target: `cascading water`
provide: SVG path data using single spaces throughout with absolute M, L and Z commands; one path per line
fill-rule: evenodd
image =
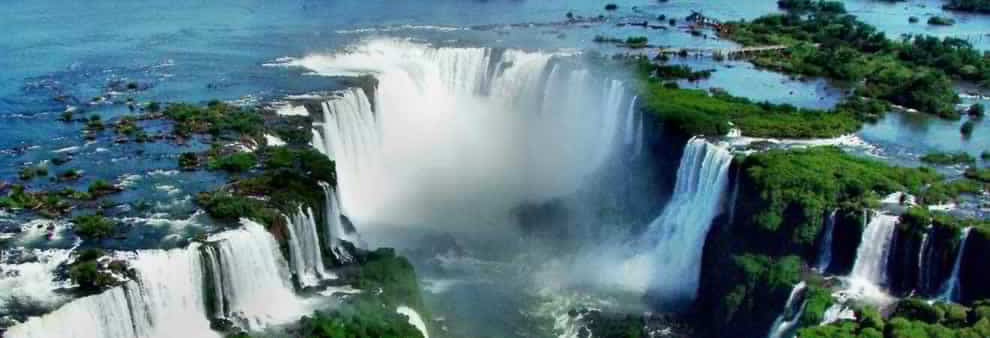
M 341 212 L 362 229 L 362 236 L 370 236 L 375 226 L 416 224 L 475 231 L 485 224 L 505 224 L 514 222 L 513 210 L 524 203 L 538 203 L 573 193 L 624 144 L 623 136 L 636 135 L 628 126 L 630 98 L 622 81 L 598 77 L 567 55 L 481 48 L 440 48 L 394 39 L 379 39 L 364 42 L 344 52 L 331 55 L 314 55 L 289 61 L 284 65 L 304 67 L 326 76 L 373 75 L 376 85 L 343 90 L 324 104 L 322 122 L 316 125 L 323 141 L 322 150 L 336 161 Z
M 307 312 L 301 299 L 295 294 L 289 281 L 289 269 L 278 248 L 278 244 L 267 230 L 261 224 L 242 218 L 242 228 L 224 232 L 211 236 L 207 240 L 209 245 L 216 249 L 217 265 L 211 269 L 220 270 L 219 279 L 215 279 L 212 289 L 222 291 L 225 312 L 224 317 L 248 330 L 259 330 L 269 325 L 285 323 L 297 319 Z
M 833 235 L 836 215 L 838 210 L 836 209 L 830 213 L 828 218 L 826 219 L 822 240 L 819 244 L 819 252 L 816 264 L 816 269 L 823 273 L 826 271 L 831 263 L 833 240 Z
M 918 261 L 918 276 L 916 289 L 921 292 L 928 292 L 929 288 L 929 263 L 932 256 L 932 253 L 930 249 L 931 244 L 930 236 L 932 236 L 933 229 L 930 225 L 923 235 L 919 248 Z
M 211 330 L 207 318 L 202 285 L 203 271 L 195 244 L 187 249 L 165 250 L 145 250 L 137 253 L 137 258 L 130 262 L 136 273 L 136 279 L 98 294 L 81 298 L 43 316 L 33 318 L 7 331 L 6 337 L 107 337 L 111 338 L 148 337 L 220 337 L 217 333 Z
M 768 338 L 779 338 L 787 336 L 790 331 L 796 326 L 798 322 L 806 304 L 806 300 L 802 300 L 796 309 L 795 304 L 800 293 L 806 289 L 806 283 L 802 281 L 795 285 L 788 297 L 783 312 L 777 317 L 768 334 Z
M 652 291 L 662 298 L 680 301 L 693 300 L 696 295 L 699 281 L 702 251 L 706 236 L 713 220 L 721 209 L 721 201 L 727 189 L 728 181 L 728 170 L 733 157 L 728 150 L 708 142 L 701 138 L 692 138 L 687 144 L 678 169 L 673 197 L 660 216 L 651 223 L 645 236 L 648 246 L 652 248 L 653 262 L 655 271 L 651 285 Z
M 336 192 L 330 185 L 325 182 L 319 182 L 324 192 L 325 201 L 326 235 L 331 251 L 338 261 L 345 263 L 352 262 L 354 259 L 349 251 L 343 247 L 341 241 L 346 241 L 356 246 L 360 246 L 361 241 L 357 234 L 350 232 L 345 229 L 341 220 L 341 213 L 337 198 Z
M 304 209 L 300 206 L 292 217 L 285 217 L 287 222 L 289 234 L 288 240 L 293 271 L 300 285 L 304 287 L 310 287 L 318 285 L 320 281 L 332 277 L 325 270 L 320 243 L 318 238 L 316 222 L 311 208 Z
M 844 305 L 844 302 L 838 302 L 833 304 L 824 312 L 822 322 L 818 325 L 825 325 L 841 320 L 855 320 L 856 318 L 854 310 Z
M 947 279 L 943 284 L 938 295 L 937 299 L 945 301 L 957 301 L 961 298 L 959 280 L 959 271 L 961 266 L 961 262 L 965 252 L 967 240 L 971 229 L 968 227 L 963 229 L 960 236 L 960 242 L 959 247 L 950 276 Z
M 861 242 L 858 248 L 855 262 L 852 271 L 851 278 L 864 280 L 878 286 L 885 285 L 886 281 L 887 264 L 889 256 L 889 251 L 898 219 L 896 216 L 875 212 L 863 231 Z

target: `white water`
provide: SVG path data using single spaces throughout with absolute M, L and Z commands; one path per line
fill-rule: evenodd
M 652 264 L 656 270 L 653 274 L 651 286 L 661 297 L 680 300 L 692 300 L 696 296 L 700 275 L 700 266 L 703 246 L 712 221 L 720 213 L 723 196 L 726 192 L 728 183 L 728 170 L 733 157 L 726 149 L 708 142 L 700 138 L 692 138 L 685 147 L 677 173 L 677 178 L 673 197 L 660 216 L 651 223 L 647 231 L 645 240 L 652 249 Z
M 338 202 L 336 191 L 325 182 L 320 182 L 325 198 L 325 217 L 326 226 L 325 233 L 332 252 L 338 261 L 345 263 L 351 262 L 355 259 L 348 250 L 342 246 L 342 241 L 346 241 L 358 247 L 363 246 L 357 233 L 350 232 L 345 229 L 341 217 L 341 211 Z
M 293 271 L 301 286 L 306 287 L 317 286 L 320 281 L 332 277 L 325 269 L 320 243 L 318 238 L 316 222 L 311 208 L 304 209 L 300 206 L 292 217 L 286 217 L 289 234 L 288 240 Z
M 63 301 L 65 296 L 55 292 L 58 288 L 69 287 L 68 283 L 60 283 L 55 281 L 55 272 L 58 266 L 68 261 L 71 251 L 63 249 L 51 249 L 47 250 L 31 249 L 11 249 L 11 251 L 4 251 L 1 255 L 11 255 L 13 250 L 20 250 L 22 254 L 26 254 L 37 258 L 31 261 L 17 264 L 0 263 L 0 312 L 7 313 L 9 304 L 13 299 L 31 304 L 36 304 L 46 308 L 54 307 Z
M 927 230 L 923 235 L 919 248 L 918 259 L 918 277 L 916 289 L 921 292 L 926 292 L 928 289 L 928 270 L 926 269 L 927 265 L 928 249 L 929 241 L 929 230 Z
M 965 252 L 966 244 L 971 228 L 968 227 L 963 229 L 960 236 L 960 243 L 954 263 L 952 271 L 950 275 L 941 287 L 939 295 L 937 299 L 945 301 L 957 301 L 961 298 L 959 280 L 959 273 L 961 262 Z
M 887 265 L 891 243 L 898 218 L 897 216 L 875 212 L 863 232 L 861 242 L 857 250 L 857 254 L 851 275 L 852 279 L 860 279 L 878 286 L 886 285 L 887 279 Z
M 802 281 L 795 285 L 789 295 L 782 313 L 777 317 L 768 334 L 768 338 L 780 338 L 785 336 L 787 332 L 788 332 L 796 326 L 798 322 L 806 304 L 806 300 L 803 300 L 797 309 L 794 309 L 794 304 L 797 299 L 797 295 L 806 288 L 806 283 Z
M 130 262 L 137 272 L 137 279 L 101 293 L 76 300 L 44 316 L 32 318 L 22 324 L 11 328 L 7 333 L 7 337 L 105 337 L 113 338 L 138 337 L 220 337 L 217 333 L 211 330 L 207 319 L 202 286 L 202 270 L 196 244 L 190 248 L 173 250 L 147 250 L 137 253 L 137 258 Z
M 305 304 L 295 294 L 289 281 L 289 269 L 278 248 L 278 244 L 271 235 L 262 225 L 247 219 L 241 219 L 242 228 L 217 234 L 208 238 L 212 245 L 216 247 L 220 265 L 223 298 L 226 303 L 226 317 L 248 330 L 259 330 L 271 325 L 286 323 L 299 318 L 307 312 Z
M 818 325 L 825 325 L 841 320 L 856 320 L 855 312 L 850 308 L 841 303 L 836 303 L 827 308 L 823 315 L 823 321 Z
M 817 270 L 823 273 L 827 270 L 831 263 L 832 256 L 833 236 L 835 222 L 835 218 L 838 210 L 837 208 L 830 213 L 828 218 L 826 221 L 823 235 L 823 239 L 820 244 L 818 259 L 816 265 Z
M 364 42 L 344 52 L 330 55 L 313 55 L 287 61 L 284 65 L 303 67 L 322 75 L 372 75 L 379 81 L 373 94 L 357 87 L 339 92 L 340 96 L 325 103 L 321 130 L 323 145 L 316 145 L 337 162 L 338 190 L 342 212 L 357 226 L 426 224 L 451 230 L 474 231 L 512 223 L 511 210 L 526 202 L 541 202 L 575 192 L 590 174 L 602 166 L 623 142 L 623 114 L 628 115 L 629 98 L 621 81 L 599 78 L 580 66 L 558 60 L 559 56 L 549 53 L 512 50 L 500 51 L 482 48 L 437 48 L 402 40 L 380 39 Z
M 425 324 L 420 315 L 413 309 L 406 306 L 399 306 L 396 310 L 397 313 L 407 316 L 409 323 L 415 327 L 420 331 L 424 338 L 430 338 Z

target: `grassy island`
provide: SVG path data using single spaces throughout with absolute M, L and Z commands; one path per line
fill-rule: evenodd
M 826 77 L 852 84 L 856 95 L 884 100 L 892 103 L 949 118 L 956 118 L 960 115 L 954 107 L 960 101 L 951 80 L 964 80 L 990 87 L 990 59 L 965 40 L 948 37 L 941 39 L 929 36 L 906 36 L 899 40 L 888 39 L 882 32 L 846 13 L 841 3 L 804 0 L 789 0 L 779 2 L 788 13 L 763 16 L 750 22 L 738 21 L 726 23 L 719 33 L 724 37 L 746 45 L 787 45 L 792 47 L 781 52 L 751 56 L 750 61 L 760 66 L 789 73 Z

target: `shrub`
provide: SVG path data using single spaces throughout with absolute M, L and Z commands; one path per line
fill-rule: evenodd
M 949 153 L 941 152 L 935 152 L 933 153 L 929 153 L 921 157 L 920 160 L 925 163 L 942 165 L 963 164 L 971 164 L 975 162 L 975 158 L 964 152 Z
M 608 3 L 610 4 L 606 4 L 604 8 L 609 11 L 613 11 L 618 9 L 618 5 L 617 5 L 613 3 Z
M 87 190 L 90 195 L 97 197 L 114 193 L 122 191 L 120 188 L 102 179 L 99 179 L 92 182 L 89 186 Z
M 235 153 L 218 157 L 211 160 L 208 164 L 208 168 L 211 170 L 223 170 L 234 173 L 247 171 L 249 169 L 255 166 L 257 159 L 254 153 L 244 152 Z
M 938 16 L 933 16 L 929 18 L 928 23 L 930 25 L 934 25 L 949 26 L 955 24 L 955 20 L 954 19 Z
M 97 239 L 111 236 L 114 232 L 114 226 L 111 220 L 99 215 L 83 215 L 74 217 L 72 221 L 75 225 L 74 229 L 76 234 L 83 238 L 90 239 Z
M 178 162 L 180 169 L 185 170 L 195 170 L 199 165 L 199 161 L 198 157 L 196 153 L 187 152 L 180 154 Z

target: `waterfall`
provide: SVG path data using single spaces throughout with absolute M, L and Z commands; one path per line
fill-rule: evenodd
M 800 305 L 796 308 L 794 307 L 798 297 L 799 293 L 806 289 L 806 282 L 802 281 L 796 284 L 790 293 L 785 305 L 784 309 L 781 314 L 777 317 L 768 334 L 768 338 L 781 338 L 787 335 L 797 324 L 806 304 L 806 300 L 802 300 Z
M 640 156 L 644 147 L 643 130 L 644 119 L 641 113 L 637 109 L 638 96 L 633 96 L 629 104 L 626 115 L 626 119 L 624 127 L 625 141 L 625 146 L 631 149 L 632 159 Z
M 930 247 L 931 242 L 930 237 L 933 229 L 930 225 L 926 231 L 922 236 L 922 239 L 919 247 L 918 260 L 918 276 L 916 289 L 920 292 L 927 292 L 929 289 L 929 272 L 927 268 L 929 265 L 930 258 L 932 254 Z
M 285 216 L 289 233 L 288 241 L 290 250 L 293 271 L 302 287 L 310 287 L 318 285 L 321 280 L 332 277 L 325 270 L 320 243 L 318 238 L 316 222 L 311 208 L 304 209 L 300 205 L 296 213 L 290 218 Z
M 202 284 L 203 271 L 195 244 L 188 249 L 139 251 L 130 263 L 136 272 L 136 279 L 98 294 L 77 299 L 46 315 L 32 318 L 21 324 L 11 328 L 6 332 L 6 337 L 108 337 L 112 338 L 137 337 L 220 337 L 211 329 L 206 313 Z
M 828 218 L 825 223 L 822 240 L 819 244 L 819 252 L 816 267 L 819 272 L 824 273 L 828 268 L 831 263 L 832 256 L 833 236 L 835 223 L 835 219 L 838 209 L 835 209 L 830 213 Z
M 823 321 L 818 325 L 825 325 L 841 320 L 856 320 L 855 312 L 850 308 L 846 306 L 842 302 L 833 304 L 828 308 L 827 308 L 823 315 Z
M 868 223 L 863 231 L 861 242 L 857 250 L 856 258 L 852 272 L 851 277 L 867 281 L 875 285 L 885 285 L 886 281 L 887 264 L 889 256 L 889 251 L 898 217 L 890 215 L 874 212 L 874 216 Z
M 250 220 L 242 219 L 243 227 L 211 236 L 207 240 L 215 249 L 218 263 L 216 269 L 220 271 L 219 278 L 212 281 L 221 284 L 212 286 L 213 290 L 222 290 L 222 295 L 216 295 L 224 300 L 225 318 L 252 332 L 270 325 L 284 323 L 297 319 L 307 312 L 304 305 L 295 294 L 289 281 L 289 270 L 275 240 L 263 226 Z
M 336 192 L 330 185 L 325 182 L 319 182 L 324 192 L 325 198 L 326 237 L 333 254 L 339 262 L 346 263 L 352 262 L 354 258 L 348 250 L 342 246 L 341 242 L 346 241 L 358 247 L 361 241 L 357 234 L 350 232 L 345 229 L 341 220 L 341 212 L 338 204 Z
M 428 332 L 425 323 L 419 314 L 413 309 L 406 306 L 399 306 L 396 310 L 396 312 L 405 316 L 408 318 L 408 322 L 416 328 L 421 333 L 424 338 L 429 338 Z
M 959 273 L 961 262 L 965 252 L 966 244 L 971 228 L 969 227 L 963 229 L 960 236 L 960 243 L 951 273 L 940 289 L 937 299 L 945 301 L 958 301 L 961 297 L 960 293 L 961 293 L 959 282 Z
M 720 211 L 721 201 L 727 189 L 728 181 L 727 173 L 733 157 L 726 149 L 696 137 L 691 139 L 687 144 L 678 169 L 674 193 L 670 201 L 660 216 L 649 225 L 646 239 L 654 249 L 656 271 L 652 285 L 661 297 L 680 300 L 692 300 L 696 296 L 699 280 L 702 251 L 706 236 L 713 220 Z
M 341 213 L 360 226 L 365 237 L 381 231 L 373 226 L 428 225 L 454 231 L 469 224 L 501 224 L 520 204 L 541 202 L 573 194 L 624 145 L 631 98 L 625 82 L 599 77 L 569 54 L 475 48 L 436 47 L 397 39 L 370 39 L 336 54 L 311 55 L 286 61 L 283 66 L 302 67 L 324 76 L 348 76 L 371 75 L 376 85 L 341 90 L 323 104 L 323 122 L 316 125 L 323 140 L 321 150 L 336 161 L 338 178 L 337 191 Z

